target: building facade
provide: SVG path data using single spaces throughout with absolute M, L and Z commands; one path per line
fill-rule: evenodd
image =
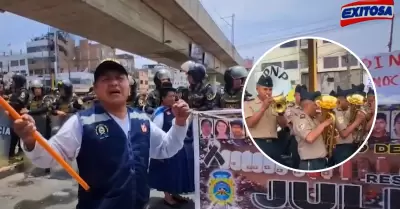
M 317 40 L 317 68 L 318 72 L 317 76 L 318 82 L 317 87 L 322 93 L 327 94 L 332 90 L 336 90 L 338 85 L 344 88 L 350 88 L 352 83 L 357 84 L 363 82 L 363 77 L 364 71 L 358 60 L 345 49 L 333 43 L 321 40 Z M 308 86 L 309 82 L 308 67 L 308 40 L 296 40 L 284 44 L 268 53 L 255 67 L 255 73 L 252 73 L 248 83 L 248 90 L 251 90 L 254 94 L 255 85 L 258 78 L 257 76 L 265 67 L 273 65 L 283 67 L 288 75 L 291 85 L 304 84 Z
M 79 71 L 86 71 L 93 72 L 96 67 L 98 66 L 101 61 L 107 58 L 115 58 L 115 49 L 112 48 L 98 43 L 94 43 L 86 39 L 79 41 L 79 45 L 75 47 L 75 68 Z
M 115 56 L 118 61 L 126 68 L 129 73 L 133 73 L 135 70 L 135 60 L 133 55 L 125 54 L 120 54 Z
M 67 72 L 71 69 L 73 65 L 74 53 L 75 42 L 73 38 L 69 34 L 59 30 L 52 30 L 46 34 L 42 36 L 33 38 L 26 44 L 28 57 L 28 63 L 29 75 L 39 75 L 55 73 L 55 74 L 60 73 Z
M 145 69 L 134 70 L 133 76 L 137 83 L 137 89 L 139 93 L 148 93 L 149 89 L 149 84 L 148 71 L 149 70 Z
M 4 74 L 9 72 L 16 73 L 20 73 L 27 76 L 29 75 L 28 62 L 28 54 L 24 53 L 16 54 L 11 54 L 13 53 L 7 54 L 3 53 L 3 54 L 0 58 L 0 70 L 1 74 Z

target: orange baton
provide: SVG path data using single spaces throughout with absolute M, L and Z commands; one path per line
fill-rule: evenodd
M 33 134 L 34 139 L 59 163 L 79 184 L 83 187 L 86 191 L 89 190 L 89 186 L 79 175 L 57 152 L 53 150 L 49 144 L 46 141 L 36 130 Z M 9 113 L 10 116 L 15 120 L 20 119 L 21 117 L 9 104 L 4 98 L 0 96 L 0 106 Z

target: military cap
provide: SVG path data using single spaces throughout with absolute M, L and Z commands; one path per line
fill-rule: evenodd
M 265 87 L 273 87 L 273 82 L 271 77 L 267 75 L 263 74 L 258 80 L 257 85 L 259 85 Z
M 303 101 L 307 100 L 314 101 L 319 97 L 321 96 L 321 92 L 320 91 L 310 92 L 306 91 L 308 90 L 302 89 L 301 93 L 300 91 L 300 95 L 301 99 L 299 100 Z
M 367 92 L 367 96 L 375 96 L 375 92 L 374 92 L 373 88 L 369 87 L 368 91 Z
M 339 86 L 338 85 L 336 93 L 337 97 L 347 97 L 347 96 L 352 94 L 354 93 L 354 89 L 352 89 L 354 88 L 345 90 L 343 89 Z

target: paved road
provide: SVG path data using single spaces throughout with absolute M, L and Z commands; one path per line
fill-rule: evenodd
M 74 209 L 78 200 L 76 200 L 77 184 L 68 175 L 60 169 L 56 169 L 51 174 L 46 176 L 39 172 L 33 172 L 34 175 L 29 176 L 23 173 L 18 173 L 0 180 L 0 208 L 3 209 Z M 150 209 L 169 209 L 162 202 L 162 193 L 153 190 L 151 193 Z M 190 209 L 194 208 L 194 203 L 190 203 L 182 207 L 182 209 Z

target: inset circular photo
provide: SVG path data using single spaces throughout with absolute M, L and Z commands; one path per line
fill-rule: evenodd
M 357 154 L 366 143 L 373 129 L 377 112 L 376 90 L 373 82 L 365 83 L 366 77 L 372 80 L 371 76 L 359 57 L 344 46 L 331 40 L 317 37 L 302 37 L 283 42 L 266 52 L 256 63 L 249 73 L 244 87 L 249 94 L 243 94 L 242 112 L 244 120 L 244 124 L 249 136 L 261 153 L 280 166 L 299 172 L 321 172 L 333 169 L 343 164 Z

